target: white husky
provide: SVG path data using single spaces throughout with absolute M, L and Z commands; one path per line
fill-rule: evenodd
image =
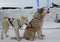
M 14 26 L 14 29 L 16 36 L 15 38 L 18 40 L 20 40 L 19 31 L 20 27 L 24 24 L 28 24 L 28 21 L 26 16 L 23 16 L 19 19 L 11 18 L 7 16 L 5 17 L 3 17 L 2 26 L 2 28 L 1 39 L 3 39 L 3 33 L 5 33 L 6 37 L 8 37 L 7 32 L 9 28 L 10 24 L 13 28 Z

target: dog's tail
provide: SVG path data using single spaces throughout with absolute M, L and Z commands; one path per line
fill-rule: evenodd
M 4 19 L 8 19 L 10 17 L 6 16 L 4 17 L 2 18 Z

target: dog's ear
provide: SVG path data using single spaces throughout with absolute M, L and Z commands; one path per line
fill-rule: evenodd
M 22 18 L 25 18 L 23 15 Z
M 22 18 L 27 19 L 29 17 L 27 16 L 22 16 Z
M 44 9 L 45 8 L 41 8 L 37 10 L 39 13 L 42 13 Z
M 26 16 L 22 16 L 22 18 L 26 18 Z
M 24 17 L 23 15 L 22 18 Z

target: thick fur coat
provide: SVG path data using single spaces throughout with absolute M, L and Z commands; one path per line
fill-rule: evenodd
M 35 12 L 34 18 L 31 20 L 24 33 L 24 38 L 28 40 L 34 40 L 35 34 L 37 31 L 38 37 L 39 39 L 43 39 L 44 34 L 43 36 L 42 32 L 43 20 L 44 18 L 49 12 L 47 9 L 43 8 L 39 9 L 38 8 L 37 12 Z M 31 25 L 32 25 L 32 26 L 31 27 Z
M 16 18 L 11 18 L 7 16 L 6 17 L 3 17 L 3 19 L 2 19 L 2 33 L 1 33 L 1 39 L 3 39 L 3 35 L 5 33 L 6 37 L 8 37 L 7 32 L 9 28 L 9 26 L 12 26 L 13 27 L 16 35 L 16 37 L 14 37 L 14 38 L 16 38 L 17 40 L 20 40 L 20 36 L 19 36 L 19 30 L 23 24 L 28 24 L 28 21 L 26 16 L 22 16 L 20 19 L 16 19 Z M 13 38 L 13 37 L 12 38 Z

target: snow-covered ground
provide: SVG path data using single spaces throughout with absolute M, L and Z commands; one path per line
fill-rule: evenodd
M 46 30 L 43 29 L 43 33 L 45 36 L 46 37 L 42 40 L 41 40 L 36 37 L 34 40 L 35 41 L 30 41 L 23 39 L 19 41 L 10 39 L 10 38 L 15 36 L 14 30 L 9 30 L 8 33 L 9 37 L 7 39 L 5 36 L 3 40 L 0 39 L 0 42 L 60 42 L 60 29 L 46 29 L 48 30 L 44 29 Z M 24 30 L 20 30 L 20 35 L 22 38 L 24 31 Z M 1 31 L 0 29 L 0 33 L 1 35 Z M 36 34 L 36 36 L 37 36 L 37 35 Z
M 60 23 L 52 22 L 44 22 L 43 25 L 42 29 L 43 28 L 49 29 L 47 28 L 52 29 L 56 28 L 59 29 L 60 27 Z

